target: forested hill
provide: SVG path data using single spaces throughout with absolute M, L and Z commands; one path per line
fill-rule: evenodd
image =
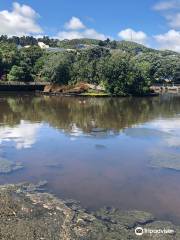
M 102 41 L 91 39 L 82 39 L 66 40 L 60 41 L 56 39 L 52 39 L 45 37 L 38 39 L 31 37 L 15 37 L 9 38 L 6 36 L 0 36 L 0 79 L 4 81 L 45 81 L 67 85 L 82 82 L 90 83 L 102 86 L 109 93 L 115 95 L 140 95 L 148 92 L 151 84 L 158 83 L 180 83 L 180 54 L 172 51 L 161 51 L 149 48 L 133 42 L 123 41 L 110 41 L 109 39 Z

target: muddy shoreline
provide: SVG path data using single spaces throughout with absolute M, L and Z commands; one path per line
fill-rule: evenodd
M 44 181 L 36 185 L 26 183 L 13 185 L 6 185 L 0 186 L 0 215 L 1 219 L 0 226 L 0 238 L 4 240 L 13 240 L 15 239 L 22 240 L 26 239 L 31 240 L 41 239 L 46 240 L 96 240 L 102 240 L 151 239 L 165 240 L 176 239 L 180 239 L 180 226 L 176 226 L 169 222 L 162 221 L 158 221 L 149 213 L 137 211 L 122 211 L 111 208 L 104 208 L 94 212 L 89 212 L 81 207 L 79 203 L 73 200 L 69 200 L 65 201 L 57 198 L 49 193 L 44 192 Z M 141 236 L 136 236 L 135 231 L 136 227 L 141 227 L 144 229 L 170 229 L 171 233 L 162 234 L 162 233 L 152 235 L 148 233 L 145 233 Z

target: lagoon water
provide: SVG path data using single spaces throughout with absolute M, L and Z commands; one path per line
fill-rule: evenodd
M 40 180 L 48 180 L 47 189 L 61 198 L 72 198 L 80 201 L 83 206 L 92 210 L 103 206 L 111 206 L 126 210 L 133 209 L 149 211 L 159 219 L 171 220 L 176 223 L 180 224 L 180 172 L 176 164 L 180 166 L 180 96 L 168 94 L 151 98 L 78 98 L 38 96 L 27 94 L 4 94 L 0 93 L 0 156 L 9 160 L 23 163 L 24 169 L 5 175 L 0 175 L 0 184 L 21 182 L 28 181 L 36 183 Z M 172 170 L 170 164 L 163 166 L 163 161 L 173 162 Z

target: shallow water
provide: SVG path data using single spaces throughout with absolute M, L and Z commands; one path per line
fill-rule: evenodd
M 168 157 L 171 162 L 171 156 L 180 156 L 180 95 L 167 95 L 151 98 L 106 98 L 102 99 L 90 98 L 77 98 L 36 96 L 28 94 L 4 94 L 0 93 L 0 157 L 7 158 L 8 160 L 22 162 L 26 168 L 7 175 L 0 175 L 0 184 L 27 181 L 36 182 L 40 180 L 47 180 L 49 191 L 63 198 L 72 198 L 81 201 L 82 205 L 91 209 L 95 209 L 105 205 L 117 207 L 124 210 L 133 209 L 150 211 L 158 218 L 180 223 L 180 171 L 166 168 L 152 166 L 151 161 L 157 159 L 161 161 Z

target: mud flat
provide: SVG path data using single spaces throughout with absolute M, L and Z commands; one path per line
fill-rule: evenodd
M 50 194 L 38 191 L 45 182 L 41 182 L 38 186 L 31 184 L 5 185 L 0 187 L 0 215 L 1 219 L 0 224 L 0 239 L 6 240 L 26 240 L 76 240 L 105 240 L 148 239 L 166 240 L 175 239 L 180 240 L 180 226 L 176 226 L 169 222 L 158 221 L 149 213 L 137 211 L 131 211 L 123 212 L 119 210 L 111 208 L 103 208 L 96 212 L 89 212 L 84 209 L 76 202 L 72 200 L 63 201 Z M 166 234 L 153 234 L 152 236 L 148 233 L 141 236 L 135 236 L 135 230 L 136 226 L 149 229 L 171 229 L 173 232 Z

